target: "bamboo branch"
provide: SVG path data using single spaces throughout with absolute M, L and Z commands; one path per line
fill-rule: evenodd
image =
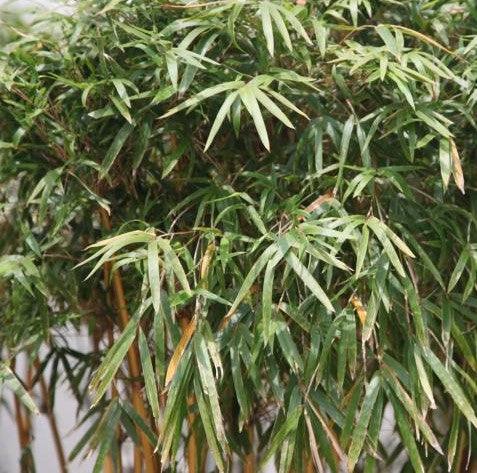
M 42 373 L 39 375 L 39 382 L 43 405 L 46 410 L 46 413 L 52 434 L 55 448 L 61 473 L 68 473 L 67 463 L 64 451 L 53 408 L 51 405 L 49 395 L 49 389 Z M 40 368 L 40 362 L 38 358 L 35 361 L 35 367 L 38 371 Z
M 147 410 L 142 397 L 140 379 L 141 373 L 138 348 L 136 340 L 134 341 L 127 353 L 128 364 L 130 377 L 132 378 L 131 387 L 131 398 L 132 404 L 137 413 L 148 423 L 148 419 Z M 139 427 L 137 429 L 142 451 L 136 446 L 134 450 L 134 473 L 142 473 L 142 459 L 144 457 L 145 473 L 156 473 L 158 470 L 152 446 L 149 441 L 145 433 Z M 113 284 L 112 289 L 121 330 L 124 330 L 128 323 L 130 318 L 127 307 L 121 275 L 119 271 L 115 271 L 112 276 L 112 280 Z M 99 209 L 102 224 L 105 229 L 111 231 L 111 223 L 108 213 L 102 208 Z
M 314 467 L 313 462 L 311 458 L 308 458 L 306 461 L 306 468 L 305 472 L 308 473 L 314 473 Z
M 244 459 L 243 473 L 255 473 L 256 469 L 256 460 L 254 452 L 254 435 L 253 424 L 247 424 L 246 428 L 246 432 L 248 437 L 250 448 L 249 452 L 246 455 Z
M 33 458 L 31 451 L 28 450 L 31 442 L 31 425 L 29 417 L 17 395 L 14 395 L 15 419 L 20 449 L 20 468 L 22 473 L 29 473 L 35 470 Z M 12 369 L 14 369 L 16 361 L 14 357 L 11 363 Z

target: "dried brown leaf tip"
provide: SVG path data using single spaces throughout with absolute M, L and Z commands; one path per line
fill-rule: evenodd
M 450 139 L 451 150 L 452 170 L 453 177 L 456 184 L 459 190 L 465 195 L 464 181 L 464 177 L 461 162 L 457 148 L 455 143 L 453 139 Z
M 317 209 L 325 203 L 328 202 L 332 201 L 334 198 L 334 194 L 333 190 L 329 190 L 324 194 L 321 195 L 308 205 L 304 210 L 305 212 L 310 213 Z M 304 221 L 304 217 L 302 215 L 299 219 L 300 221 Z
M 176 372 L 185 350 L 195 331 L 197 324 L 197 319 L 193 318 L 185 328 L 182 334 L 182 336 L 170 360 L 166 374 L 165 383 L 166 388 L 174 376 Z
M 358 316 L 360 320 L 362 326 L 364 326 L 365 322 L 366 322 L 367 312 L 361 301 L 360 297 L 356 295 L 353 295 L 350 300 L 350 301 Z

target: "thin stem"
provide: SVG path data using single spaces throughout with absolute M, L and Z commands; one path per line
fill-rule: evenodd
M 141 384 L 139 380 L 141 375 L 139 356 L 137 341 L 134 341 L 128 351 L 127 355 L 130 377 L 132 378 L 131 389 L 131 398 L 132 404 L 137 413 L 148 423 L 148 419 L 147 410 L 141 392 Z M 142 473 L 142 457 L 144 458 L 145 470 L 146 473 L 155 473 L 158 471 L 152 446 L 143 430 L 138 428 L 138 434 L 142 449 L 142 453 L 137 446 L 134 451 L 134 473 Z M 112 275 L 112 280 L 113 284 L 112 289 L 120 324 L 121 330 L 124 330 L 130 319 L 127 307 L 121 275 L 119 271 L 115 271 Z M 105 210 L 100 208 L 101 221 L 104 228 L 110 231 L 112 227 L 109 216 Z
M 256 470 L 256 460 L 254 450 L 254 443 L 255 437 L 254 433 L 253 424 L 247 424 L 246 428 L 246 432 L 248 437 L 250 448 L 249 452 L 246 455 L 244 459 L 243 473 L 254 473 Z
M 42 372 L 39 377 L 39 382 L 42 399 L 43 404 L 46 410 L 46 413 L 52 434 L 55 448 L 61 473 L 68 473 L 67 463 L 64 451 L 53 408 L 50 402 L 49 389 Z M 35 367 L 38 371 L 40 368 L 40 362 L 38 358 L 35 361 Z
M 314 473 L 314 467 L 313 462 L 311 458 L 309 458 L 306 460 L 305 473 Z
M 25 411 L 21 402 L 17 395 L 14 396 L 15 419 L 20 449 L 20 468 L 22 473 L 28 473 L 35 470 L 32 453 L 28 450 L 31 442 L 31 424 L 28 415 Z M 11 364 L 13 370 L 15 368 L 16 360 L 17 359 L 13 358 Z

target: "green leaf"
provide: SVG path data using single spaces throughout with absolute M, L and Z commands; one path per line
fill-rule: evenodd
M 419 376 L 419 381 L 423 389 L 425 394 L 430 402 L 431 408 L 434 409 L 437 407 L 435 402 L 431 385 L 426 371 L 423 364 L 419 351 L 416 346 L 414 349 L 414 359 L 416 364 L 416 368 Z
M 163 250 L 166 261 L 166 265 L 170 267 L 188 295 L 193 295 L 188 281 L 187 276 L 179 259 L 175 252 L 172 248 L 168 240 L 161 238 L 157 238 L 157 245 Z
M 200 333 L 197 333 L 193 343 L 198 373 L 200 377 L 201 383 L 204 393 L 208 398 L 212 415 L 212 420 L 217 439 L 224 447 L 227 443 L 226 442 L 225 429 L 221 412 L 218 393 L 204 337 Z
M 99 449 L 97 458 L 93 469 L 93 473 L 99 473 L 103 471 L 103 467 L 106 456 L 110 449 L 113 439 L 116 434 L 116 427 L 119 421 L 121 413 L 121 409 L 116 398 L 111 403 L 105 413 L 101 423 L 100 431 L 98 435 Z
M 277 429 L 266 451 L 260 461 L 260 465 L 261 467 L 266 464 L 271 457 L 275 454 L 279 447 L 281 447 L 286 438 L 289 434 L 297 429 L 300 418 L 303 410 L 301 404 L 289 412 L 286 418 Z
M 7 386 L 18 398 L 22 404 L 35 414 L 39 414 L 39 410 L 30 395 L 16 376 L 10 368 L 4 363 L 0 363 L 0 387 L 3 385 Z
M 458 407 L 470 423 L 471 422 L 477 428 L 477 419 L 474 410 L 454 376 L 441 362 L 429 347 L 421 347 L 422 354 L 429 365 L 435 373 Z
M 261 17 L 262 25 L 263 32 L 266 40 L 267 48 L 271 56 L 275 55 L 274 54 L 274 40 L 272 22 L 271 18 L 270 13 L 269 3 L 265 1 L 260 3 L 260 7 L 259 9 Z
M 148 243 L 147 258 L 147 263 L 148 277 L 151 293 L 153 306 L 156 313 L 158 313 L 160 309 L 161 305 L 161 282 L 159 270 L 158 246 L 155 238 Z
M 257 88 L 253 91 L 258 101 L 273 115 L 288 127 L 292 129 L 295 128 L 288 118 L 276 104 L 263 92 Z
M 128 108 L 124 102 L 118 98 L 112 95 L 111 94 L 110 99 L 112 101 L 116 108 L 129 124 L 133 125 L 133 120 L 131 116 Z
M 218 112 L 211 129 L 205 145 L 204 150 L 205 152 L 209 148 L 213 141 L 223 122 L 231 107 L 231 106 L 238 94 L 238 92 L 233 92 L 227 96 Z
M 267 150 L 270 151 L 270 144 L 266 128 L 261 111 L 260 110 L 255 93 L 255 89 L 251 85 L 247 85 L 239 89 L 240 97 L 245 107 L 249 113 L 252 117 L 254 123 L 262 143 Z
M 226 470 L 222 453 L 221 444 L 214 429 L 213 419 L 213 413 L 211 407 L 207 402 L 204 394 L 198 381 L 194 378 L 194 390 L 197 398 L 199 411 L 202 424 L 204 429 L 208 444 L 210 448 L 215 461 L 220 472 L 224 472 Z
M 446 138 L 450 138 L 453 136 L 445 126 L 441 123 L 434 117 L 422 111 L 416 111 L 416 116 L 418 117 L 425 123 L 430 127 L 435 130 L 441 135 Z
M 380 380 L 378 375 L 375 375 L 371 380 L 367 386 L 365 395 L 358 418 L 351 440 L 351 444 L 348 451 L 348 467 L 350 471 L 353 471 L 358 460 L 366 438 L 368 427 L 376 400 L 380 389 Z
M 452 163 L 450 149 L 450 144 L 448 139 L 441 139 L 439 142 L 439 158 L 441 174 L 444 190 L 447 190 L 452 170 Z
M 402 409 L 396 401 L 392 398 L 391 398 L 397 423 L 402 440 L 410 459 L 414 470 L 413 471 L 417 473 L 426 473 L 415 441 L 415 436 L 413 431 L 411 431 L 411 427 Z
M 359 275 L 363 266 L 364 262 L 368 249 L 369 235 L 369 231 L 368 227 L 365 223 L 362 228 L 362 234 L 358 244 L 356 262 L 355 276 L 357 279 Z
M 335 312 L 333 305 L 324 291 L 315 279 L 308 270 L 300 261 L 296 255 L 291 251 L 289 252 L 282 252 L 282 254 L 285 258 L 287 262 L 294 271 L 303 282 L 326 308 L 330 312 Z M 281 247 L 279 251 L 282 251 Z
M 138 133 L 138 138 L 134 145 L 133 158 L 133 169 L 136 170 L 140 166 L 146 152 L 148 146 L 149 140 L 151 133 L 151 121 L 146 119 L 143 122 L 139 128 Z
M 140 356 L 147 398 L 153 415 L 156 420 L 159 420 L 159 404 L 157 388 L 149 349 L 147 340 L 141 328 L 139 330 L 139 335 L 138 340 Z
M 140 314 L 138 311 L 131 319 L 119 338 L 110 349 L 90 382 L 90 386 L 95 392 L 92 404 L 96 405 L 100 400 L 113 380 L 114 377 L 125 357 L 127 352 L 135 339 L 136 333 L 140 318 Z
M 225 317 L 227 319 L 235 312 L 242 301 L 245 298 L 256 279 L 263 269 L 267 264 L 270 258 L 274 256 L 277 251 L 277 247 L 274 243 L 265 250 L 255 262 L 251 268 L 249 272 L 245 278 L 231 307 Z
M 129 123 L 125 123 L 120 129 L 114 138 L 110 146 L 107 151 L 102 163 L 102 170 L 100 174 L 101 178 L 105 177 L 108 172 L 115 161 L 118 155 L 132 131 L 134 127 Z
M 338 175 L 336 180 L 335 189 L 335 194 L 340 188 L 345 164 L 348 153 L 349 145 L 354 125 L 354 117 L 355 116 L 351 115 L 346 122 L 343 128 L 343 134 L 342 132 L 340 151 L 339 162 Z
M 397 254 L 387 234 L 386 230 L 386 226 L 379 220 L 375 217 L 369 217 L 366 221 L 367 224 L 376 236 L 382 245 L 384 250 L 388 257 L 392 265 L 393 265 L 400 276 L 405 277 L 406 274 Z
M 186 100 L 179 105 L 171 109 L 160 117 L 158 117 L 162 119 L 173 115 L 178 112 L 187 108 L 192 108 L 198 105 L 202 101 L 213 96 L 229 90 L 237 89 L 244 85 L 244 81 L 231 81 L 225 83 L 219 84 L 215 86 L 210 87 L 203 90 L 194 96 Z
M 398 56 L 400 53 L 395 37 L 387 27 L 383 25 L 378 25 L 375 29 L 376 31 L 383 41 L 387 48 L 393 55 Z
M 465 268 L 467 262 L 469 258 L 470 254 L 467 247 L 464 247 L 461 253 L 454 269 L 450 277 L 447 292 L 451 292 L 456 285 L 459 281 Z

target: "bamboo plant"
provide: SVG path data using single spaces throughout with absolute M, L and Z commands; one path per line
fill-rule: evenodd
M 473 1 L 313 0 L 124 1 L 78 0 L 74 14 L 47 14 L 24 26 L 0 21 L 0 268 L 1 346 L 0 383 L 14 392 L 22 454 L 21 471 L 35 471 L 29 415 L 38 415 L 33 393 L 40 393 L 55 437 L 60 471 L 68 471 L 70 462 L 94 452 L 94 472 L 125 472 L 125 441 L 134 443 L 134 473 L 230 471 L 237 467 L 248 473 L 272 466 L 279 472 L 394 472 L 399 458 L 402 472 L 461 472 L 471 468 L 476 455 L 477 341 L 477 194 L 476 190 L 477 8 Z M 55 391 L 63 384 L 77 403 L 78 426 L 85 434 L 73 450 L 64 452 L 55 417 Z M 69 345 L 67 334 L 81 329 L 91 336 L 91 349 L 82 352 Z M 391 410 L 396 440 L 391 446 L 382 435 L 384 416 Z M 16 369 L 15 360 L 21 355 L 29 359 L 29 380 Z

